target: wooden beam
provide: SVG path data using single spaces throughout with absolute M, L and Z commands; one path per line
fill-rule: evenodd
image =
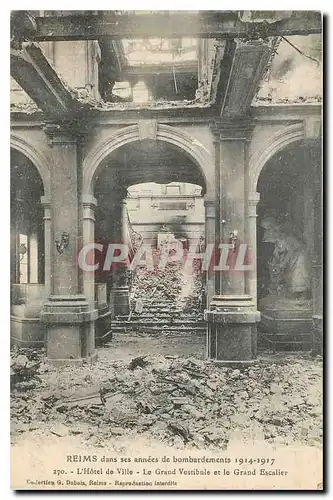
M 193 12 L 132 14 L 128 13 L 116 14 L 111 11 L 102 11 L 97 15 L 90 14 L 78 15 L 39 17 L 35 17 L 36 28 L 35 32 L 29 34 L 29 39 L 37 41 L 92 40 L 107 38 L 115 39 L 153 37 L 177 38 L 183 36 L 199 38 L 221 38 L 228 39 L 266 36 L 265 37 L 315 34 L 322 33 L 322 21 L 320 12 L 310 11 L 293 11 L 290 18 L 270 23 L 264 22 L 242 22 L 238 17 L 236 12 L 211 11 L 207 12 L 203 11 L 198 13 Z
M 146 64 L 134 66 L 128 66 L 123 69 L 122 75 L 125 80 L 127 77 L 136 76 L 152 75 L 163 74 L 172 74 L 174 70 L 176 73 L 187 74 L 198 74 L 198 61 L 190 61 L 188 62 L 184 62 L 171 64 Z
M 223 116 L 229 119 L 237 119 L 245 115 L 249 112 L 252 101 L 258 89 L 260 83 L 266 71 L 269 60 L 272 54 L 273 49 L 270 45 L 261 42 L 251 43 L 243 43 L 238 40 L 236 49 L 234 53 L 232 66 L 230 71 L 227 85 L 219 111 L 220 116 Z
M 40 48 L 33 43 L 20 50 L 11 49 L 11 75 L 41 110 L 51 116 L 57 116 L 78 111 L 81 105 L 74 99 L 69 91 L 60 80 L 56 72 L 49 63 Z

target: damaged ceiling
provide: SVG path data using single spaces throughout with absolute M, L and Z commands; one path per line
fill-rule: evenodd
M 211 107 L 214 113 L 229 119 L 237 119 L 249 113 L 251 105 L 263 102 L 310 102 L 321 100 L 321 15 L 315 12 L 279 11 L 216 11 L 190 12 L 170 11 L 166 13 L 129 11 L 27 11 L 14 11 L 12 26 L 12 74 L 19 84 L 44 112 L 56 114 L 74 109 L 74 113 L 90 109 L 106 111 L 110 109 L 189 107 Z M 69 88 L 66 84 L 66 75 L 61 76 L 59 86 L 55 86 L 50 61 L 40 56 L 33 61 L 33 69 L 29 65 L 30 61 L 23 54 L 28 40 L 30 53 L 36 41 L 87 40 L 94 38 L 98 42 L 100 53 L 98 68 L 98 96 L 93 95 L 86 89 Z M 34 75 L 41 81 L 39 67 L 47 69 L 47 74 L 41 74 L 45 91 L 36 93 L 43 98 L 35 100 L 36 86 Z M 26 106 L 31 113 L 31 100 L 22 100 L 15 109 L 24 111 Z M 52 76 L 52 91 L 47 98 L 49 74 Z M 24 74 L 15 59 L 24 61 L 26 67 Z M 156 28 L 154 21 L 160 26 L 161 37 L 155 36 Z M 52 109 L 44 104 L 51 101 Z M 25 82 L 27 71 L 30 77 Z M 53 32 L 46 30 L 52 26 Z M 73 104 L 73 99 L 81 105 Z M 308 88 L 304 89 L 305 80 Z

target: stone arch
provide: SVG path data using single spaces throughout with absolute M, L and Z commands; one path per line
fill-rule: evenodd
M 50 196 L 50 174 L 49 170 L 47 166 L 47 161 L 43 154 L 42 154 L 30 144 L 20 137 L 15 135 L 11 135 L 10 142 L 10 147 L 21 153 L 29 159 L 34 165 L 39 173 L 43 183 L 44 191 L 44 195 L 47 200 Z
M 250 197 L 254 197 L 256 194 L 259 177 L 261 172 L 268 160 L 274 156 L 278 152 L 284 149 L 288 146 L 296 142 L 299 142 L 303 140 L 305 136 L 303 122 L 299 123 L 288 125 L 278 131 L 258 150 L 250 157 L 249 166 L 250 187 L 249 192 Z
M 83 195 L 93 195 L 95 179 L 102 165 L 103 160 L 114 151 L 120 147 L 133 142 L 141 140 L 138 123 L 118 130 L 109 137 L 100 142 L 95 148 L 90 151 L 84 160 L 83 165 Z M 186 133 L 168 125 L 162 124 L 157 124 L 156 134 L 154 139 L 166 142 L 182 149 L 193 161 L 198 167 L 205 181 L 206 189 L 206 196 L 212 195 L 214 187 L 212 181 L 207 174 L 206 165 L 212 165 L 213 160 L 211 156 L 201 143 Z M 208 170 L 214 171 L 212 168 Z

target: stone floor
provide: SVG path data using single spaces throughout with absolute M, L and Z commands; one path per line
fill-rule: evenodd
M 163 331 L 158 335 L 148 335 L 144 333 L 136 332 L 132 334 L 115 334 L 111 342 L 105 346 L 98 349 L 98 355 L 99 359 L 114 360 L 129 360 L 135 357 L 153 353 L 163 355 L 180 356 L 193 356 L 199 359 L 204 359 L 206 348 L 206 337 L 202 335 L 198 335 L 188 334 L 184 328 L 184 332 L 177 336 L 162 333 Z

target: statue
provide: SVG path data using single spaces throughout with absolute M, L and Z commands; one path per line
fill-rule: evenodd
M 275 244 L 272 257 L 269 263 L 269 278 L 268 295 L 282 298 L 299 299 L 308 299 L 311 286 L 310 279 L 309 263 L 307 255 L 305 243 L 303 243 L 302 238 L 297 236 L 297 229 L 287 222 L 279 223 L 274 217 L 266 217 L 261 221 L 261 226 L 264 230 L 264 234 L 263 241 Z

